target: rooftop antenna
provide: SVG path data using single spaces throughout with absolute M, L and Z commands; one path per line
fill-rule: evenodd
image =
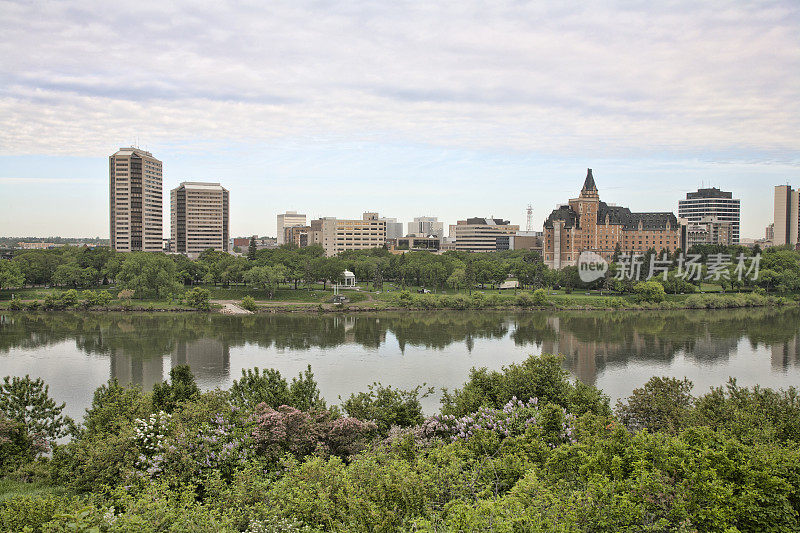
M 527 220 L 526 227 L 526 231 L 529 232 L 533 231 L 533 213 L 532 204 L 529 203 L 526 210 Z

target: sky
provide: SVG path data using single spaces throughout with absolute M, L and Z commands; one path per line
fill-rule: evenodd
M 184 181 L 216 181 L 231 191 L 231 235 L 275 235 L 277 213 L 292 209 L 316 217 L 358 218 L 367 210 L 406 222 L 417 216 L 437 216 L 447 224 L 469 217 L 492 216 L 509 219 L 525 229 L 527 204 L 533 205 L 535 231 L 556 205 L 576 196 L 591 166 L 602 200 L 640 211 L 675 211 L 684 194 L 701 186 L 718 186 L 742 200 L 742 237 L 760 238 L 773 217 L 773 185 L 800 185 L 800 2 L 790 1 L 540 2 L 459 0 L 451 2 L 362 1 L 212 2 L 0 1 L 0 236 L 109 236 L 108 157 L 122 146 L 138 145 L 163 161 L 165 192 Z

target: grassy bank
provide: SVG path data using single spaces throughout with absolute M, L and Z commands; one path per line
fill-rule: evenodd
M 621 309 L 638 310 L 667 309 L 713 309 L 797 305 L 799 296 L 793 293 L 778 295 L 759 292 L 721 293 L 718 286 L 708 286 L 703 293 L 687 294 L 665 294 L 662 301 L 649 301 L 636 294 L 618 294 L 598 291 L 570 292 L 562 290 L 536 291 L 483 289 L 470 292 L 449 290 L 433 294 L 420 292 L 420 288 L 405 289 L 389 284 L 382 290 L 374 291 L 363 285 L 357 290 L 340 291 L 347 300 L 341 304 L 333 302 L 334 292 L 329 288 L 323 289 L 321 285 L 298 288 L 281 287 L 271 295 L 265 291 L 240 286 L 234 287 L 200 286 L 209 291 L 212 311 L 220 308 L 219 302 L 228 301 L 239 302 L 248 297 L 253 299 L 252 310 L 256 312 L 270 312 L 362 310 L 503 309 L 586 310 Z M 90 305 L 84 298 L 62 307 L 66 309 L 84 309 L 104 311 L 191 311 L 196 309 L 178 296 L 169 300 L 147 299 L 121 299 L 112 297 L 107 303 Z M 0 291 L 0 309 L 23 310 L 48 309 L 47 300 L 65 292 L 58 289 L 46 288 L 29 288 L 12 291 Z M 114 288 L 98 287 L 92 291 L 106 291 L 115 295 Z

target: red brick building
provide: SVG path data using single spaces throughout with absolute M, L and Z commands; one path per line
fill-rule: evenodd
M 592 173 L 589 168 L 579 197 L 553 211 L 544 223 L 544 261 L 547 266 L 555 269 L 576 265 L 581 252 L 590 251 L 597 253 L 607 260 L 611 260 L 618 245 L 621 252 L 645 252 L 652 247 L 655 251 L 685 249 L 685 227 L 679 224 L 673 212 L 656 212 L 634 213 L 625 207 L 609 205 L 599 200 L 599 194 Z

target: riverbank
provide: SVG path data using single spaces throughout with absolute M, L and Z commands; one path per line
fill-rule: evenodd
M 0 301 L 0 310 L 35 311 L 83 310 L 97 312 L 207 312 L 229 314 L 271 313 L 315 313 L 442 310 L 507 310 L 511 311 L 544 310 L 558 311 L 565 310 L 664 310 L 729 309 L 767 307 L 798 306 L 798 299 L 794 296 L 781 296 L 753 293 L 743 293 L 672 295 L 660 302 L 637 301 L 633 295 L 549 295 L 544 303 L 535 301 L 529 293 L 520 291 L 518 295 L 488 295 L 481 293 L 449 295 L 417 294 L 384 295 L 380 299 L 369 293 L 361 293 L 359 301 L 346 301 L 341 303 L 296 301 L 255 300 L 255 307 L 250 310 L 243 309 L 239 300 L 210 300 L 210 310 L 199 310 L 184 303 L 160 301 L 113 301 L 103 306 L 88 306 L 82 303 L 59 308 L 47 308 L 40 300 L 26 300 Z

